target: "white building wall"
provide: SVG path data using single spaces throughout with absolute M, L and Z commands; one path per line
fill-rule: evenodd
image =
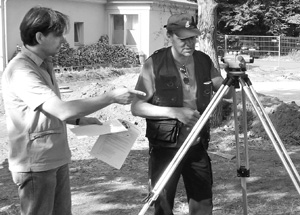
M 106 10 L 108 15 L 107 19 L 108 21 L 109 35 L 112 35 L 111 22 L 110 18 L 112 14 L 139 14 L 140 30 L 140 40 L 137 45 L 138 52 L 145 54 L 145 57 L 148 57 L 156 50 L 169 45 L 166 36 L 166 29 L 162 27 L 167 23 L 167 19 L 169 18 L 171 14 L 178 13 L 187 12 L 194 15 L 196 14 L 197 4 L 177 0 L 171 1 L 146 1 L 140 0 L 142 1 L 132 1 L 129 3 L 120 3 L 120 1 L 117 3 L 111 3 L 107 5 Z
M 146 4 L 140 5 L 129 4 L 123 5 L 108 4 L 106 8 L 108 24 L 108 35 L 111 36 L 112 34 L 112 21 L 111 16 L 117 14 L 124 14 L 128 15 L 132 14 L 136 14 L 138 15 L 139 25 L 139 31 L 138 35 L 139 35 L 137 43 L 136 52 L 142 52 L 146 54 L 148 53 L 149 48 L 147 44 L 148 44 L 149 38 L 149 15 L 150 9 L 149 5 Z M 110 36 L 110 43 L 112 38 Z
M 74 1 L 58 0 L 8 0 L 7 3 L 7 34 L 8 42 L 7 40 L 8 48 L 8 60 L 12 57 L 17 45 L 22 45 L 21 38 L 20 40 L 19 26 L 24 16 L 28 10 L 34 6 L 38 5 L 51 8 L 59 11 L 69 16 L 70 20 L 70 32 L 66 36 L 67 41 L 69 42 L 71 47 L 74 47 L 74 22 L 84 22 L 84 44 L 90 44 L 96 42 L 102 35 L 107 34 L 107 22 L 105 14 L 104 4 L 95 2 Z
M 141 41 L 140 50 L 140 54 L 144 54 L 146 58 L 147 57 L 150 55 L 150 49 L 149 42 L 151 35 L 149 26 L 150 22 L 150 9 L 148 6 L 146 10 L 145 8 L 141 13 L 141 24 L 140 22 L 141 28 Z
M 155 51 L 161 48 L 168 46 L 168 41 L 166 35 L 166 29 L 162 26 L 166 25 L 168 19 L 171 15 L 171 11 L 168 9 L 164 8 L 163 4 L 153 5 L 150 15 L 150 24 L 149 28 L 151 33 L 149 39 L 150 55 Z
M 3 41 L 3 27 L 2 12 L 3 4 L 2 6 L 2 1 L 0 1 L 0 76 L 1 74 L 1 70 L 2 72 L 4 68 L 3 67 L 4 60 L 3 57 L 4 52 Z

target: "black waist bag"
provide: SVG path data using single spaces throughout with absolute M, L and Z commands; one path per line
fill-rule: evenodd
M 162 120 L 150 119 L 146 119 L 147 125 L 146 132 L 146 136 L 149 140 L 150 146 L 165 147 L 176 147 L 177 143 L 177 138 L 180 131 L 180 128 L 182 124 L 181 122 L 175 119 L 166 119 Z

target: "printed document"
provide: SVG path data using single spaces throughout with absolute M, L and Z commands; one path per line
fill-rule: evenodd
M 126 127 L 117 119 L 113 119 L 115 120 L 110 120 L 105 122 L 101 125 L 93 124 L 89 125 L 77 126 L 73 128 L 69 129 L 79 138 L 80 138 L 92 136 L 97 136 L 107 134 L 120 132 L 127 131 Z
M 122 121 L 122 123 L 127 130 L 122 132 L 100 135 L 90 152 L 91 155 L 99 159 L 113 167 L 117 169 L 120 169 L 124 163 L 126 158 L 128 155 L 134 143 L 138 137 L 140 135 L 141 131 L 138 126 L 135 125 L 126 121 Z

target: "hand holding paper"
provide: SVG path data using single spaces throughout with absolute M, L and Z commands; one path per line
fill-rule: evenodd
M 141 132 L 139 128 L 135 125 L 129 122 L 123 121 L 124 124 L 126 124 L 127 131 L 110 134 L 103 135 L 99 136 L 92 149 L 90 153 L 93 156 L 97 158 L 118 169 L 120 169 L 124 163 L 126 158 L 128 155 L 134 143 L 140 134 Z
M 124 126 L 118 119 L 114 119 L 103 123 L 102 125 L 95 124 L 80 126 L 75 127 L 70 130 L 79 138 L 82 137 L 97 136 L 112 133 L 127 131 L 127 130 Z
M 134 143 L 140 134 L 141 132 L 138 126 L 126 121 L 116 119 L 105 122 L 101 125 L 87 125 L 75 127 L 70 130 L 78 137 L 99 136 L 92 149 L 90 153 L 93 156 L 120 170 Z

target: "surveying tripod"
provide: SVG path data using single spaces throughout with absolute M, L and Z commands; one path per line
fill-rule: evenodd
M 148 209 L 158 197 L 160 193 L 189 149 L 214 110 L 225 94 L 230 87 L 234 85 L 235 91 L 233 98 L 233 105 L 234 117 L 237 163 L 237 176 L 241 178 L 241 183 L 243 199 L 243 207 L 244 215 L 248 214 L 247 208 L 248 208 L 246 184 L 246 178 L 250 176 L 248 153 L 247 126 L 246 101 L 245 96 L 246 94 L 250 101 L 274 147 L 289 175 L 300 196 L 300 177 L 282 142 L 271 121 L 258 98 L 258 97 L 247 74 L 245 73 L 246 69 L 237 69 L 227 73 L 227 76 L 201 116 L 182 145 L 157 182 L 152 190 L 145 199 L 145 205 L 139 213 L 139 215 L 144 215 Z M 241 89 L 243 114 L 244 145 L 245 153 L 245 165 L 241 165 L 240 156 L 239 133 L 239 129 L 237 117 L 237 107 L 236 94 L 238 89 Z

